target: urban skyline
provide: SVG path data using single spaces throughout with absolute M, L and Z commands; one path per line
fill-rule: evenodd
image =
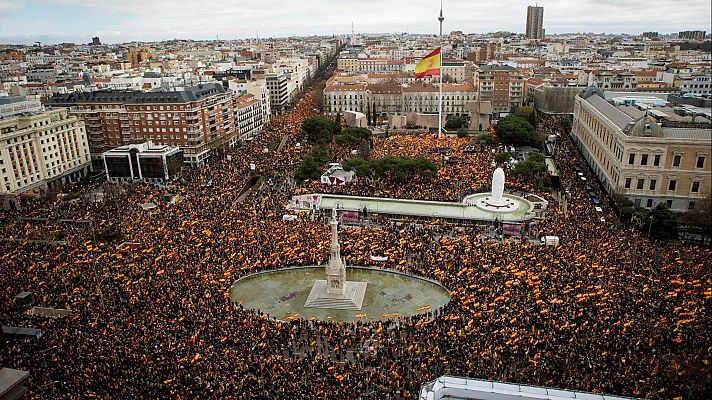
M 439 2 L 414 4 L 400 0 L 390 2 L 388 8 L 399 10 L 396 15 L 382 13 L 378 3 L 370 1 L 342 1 L 338 9 L 315 0 L 288 5 L 278 0 L 268 0 L 245 9 L 225 1 L 213 2 L 211 8 L 198 8 L 192 2 L 160 0 L 148 3 L 131 0 L 118 3 L 101 0 L 78 1 L 72 0 L 48 0 L 31 3 L 19 0 L 0 0 L 0 43 L 10 44 L 53 43 L 68 42 L 85 43 L 97 35 L 106 43 L 184 39 L 206 40 L 218 38 L 231 40 L 255 37 L 272 37 L 322 35 L 340 35 L 350 33 L 352 21 L 357 33 L 402 32 L 421 34 L 437 33 L 438 27 L 436 18 Z M 621 3 L 611 1 L 595 2 L 591 0 L 573 3 L 558 0 L 538 3 L 546 9 L 545 30 L 550 35 L 579 32 L 638 34 L 651 29 L 664 33 L 698 29 L 709 31 L 711 7 L 708 1 L 686 1 L 687 7 L 680 7 L 679 2 L 667 1 L 657 2 L 653 8 L 641 1 Z M 448 1 L 444 3 L 445 21 L 444 32 L 461 31 L 468 33 L 482 33 L 500 31 L 525 32 L 526 7 L 537 3 L 522 0 L 482 1 L 476 5 L 465 1 Z M 206 21 L 194 24 L 187 21 Z

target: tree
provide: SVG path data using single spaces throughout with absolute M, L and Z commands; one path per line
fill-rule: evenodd
M 658 239 L 675 239 L 678 235 L 678 215 L 669 209 L 665 203 L 661 203 L 656 207 L 650 210 L 643 208 L 635 208 L 631 217 L 631 226 L 635 226 L 639 231 L 648 231 L 654 237 Z
M 313 143 L 324 145 L 330 143 L 333 137 L 341 129 L 335 122 L 321 116 L 317 116 L 305 119 L 302 125 L 302 129 L 306 132 L 309 141 Z
M 460 138 L 465 138 L 465 137 L 469 136 L 469 131 L 467 128 L 463 127 L 459 129 L 458 128 L 457 135 Z
M 370 141 L 372 135 L 371 131 L 365 128 L 355 127 L 350 127 L 345 129 L 339 134 L 335 138 L 335 142 L 341 146 L 350 147 L 354 147 L 364 142 Z
M 492 143 L 492 139 L 490 135 L 486 133 L 482 133 L 477 136 L 477 142 L 484 145 L 486 144 L 490 144 Z
M 704 244 L 706 238 L 712 237 L 712 198 L 709 194 L 700 201 L 697 201 L 694 208 L 686 213 L 684 217 L 684 221 L 687 226 L 690 233 L 700 235 L 700 243 Z
M 543 142 L 536 136 L 534 127 L 527 121 L 516 115 L 510 115 L 501 119 L 500 119 L 495 128 L 495 132 L 500 142 L 506 145 L 509 144 L 517 146 L 527 145 L 540 148 Z
M 495 155 L 495 162 L 499 164 L 506 162 L 513 158 L 513 154 L 510 152 L 503 152 Z
M 334 121 L 336 125 L 340 128 L 341 126 L 341 113 L 342 112 L 338 111 L 335 117 Z
M 530 152 L 526 161 L 517 163 L 511 174 L 532 178 L 538 183 L 544 176 L 548 170 L 546 165 L 544 156 L 538 152 Z
M 358 149 L 358 156 L 366 160 L 370 160 L 371 158 L 372 150 L 370 145 L 368 142 L 364 142 L 359 145 Z
M 99 243 L 107 243 L 119 241 L 123 238 L 119 225 L 115 224 L 111 224 L 100 229 L 95 229 L 95 235 Z
M 319 180 L 323 172 L 323 167 L 330 159 L 328 148 L 318 145 L 314 147 L 311 153 L 303 157 L 302 162 L 297 168 L 295 172 L 295 179 L 300 182 L 307 180 Z
M 448 119 L 446 123 L 445 128 L 449 130 L 456 130 L 464 126 L 465 124 L 465 119 L 459 116 L 453 116 Z
M 317 180 L 321 178 L 322 172 L 322 168 L 320 163 L 318 163 L 312 155 L 306 155 L 302 160 L 302 162 L 297 169 L 295 173 L 295 179 L 300 182 L 307 180 Z

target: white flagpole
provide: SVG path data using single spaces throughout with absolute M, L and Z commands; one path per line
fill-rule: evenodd
M 442 36 L 442 24 L 444 20 L 442 9 L 442 0 L 440 14 L 438 19 L 440 24 L 439 40 L 440 44 L 440 59 L 439 76 L 440 80 L 439 91 L 439 111 L 438 115 L 439 119 L 438 138 L 442 138 L 442 108 L 443 86 L 443 59 Z

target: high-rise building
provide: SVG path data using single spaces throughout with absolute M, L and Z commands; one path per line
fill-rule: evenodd
M 99 46 L 101 45 L 100 38 L 98 37 L 93 37 L 92 40 L 92 45 L 95 46 Z
M 544 8 L 538 6 L 528 6 L 527 11 L 526 33 L 526 37 L 530 39 L 543 40 L 544 36 L 543 20 Z
M 692 31 L 680 31 L 678 34 L 678 39 L 699 40 L 700 40 L 704 39 L 706 35 L 706 31 L 696 30 Z

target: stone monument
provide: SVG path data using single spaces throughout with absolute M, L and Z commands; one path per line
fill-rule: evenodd
M 507 202 L 503 195 L 505 183 L 505 177 L 504 172 L 502 168 L 497 168 L 493 174 L 491 192 L 491 197 L 485 201 L 487 204 L 494 207 L 502 207 L 507 205 Z
M 518 203 L 527 201 L 517 196 L 509 195 L 504 195 L 505 181 L 505 176 L 502 168 L 498 168 L 493 172 L 491 191 L 490 193 L 478 194 L 467 196 L 463 202 L 468 205 L 474 205 L 486 211 L 496 213 L 508 213 L 516 211 L 519 207 Z
M 305 307 L 341 309 L 361 310 L 367 284 L 366 282 L 352 282 L 346 280 L 346 271 L 344 263 L 340 255 L 340 245 L 338 241 L 338 222 L 336 213 L 336 209 L 334 209 L 329 225 L 331 226 L 332 239 L 330 249 L 330 256 L 327 265 L 325 266 L 326 280 L 316 280 L 305 303 Z

